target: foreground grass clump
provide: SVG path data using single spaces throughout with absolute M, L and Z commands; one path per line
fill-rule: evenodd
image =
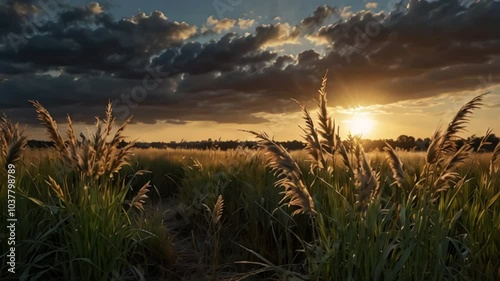
M 296 207 L 291 216 L 303 214 L 310 218 L 312 238 L 299 237 L 308 264 L 307 273 L 314 279 L 331 280 L 332 276 L 339 280 L 497 280 L 500 273 L 500 241 L 498 234 L 500 230 L 500 191 L 497 186 L 500 180 L 496 166 L 500 143 L 491 158 L 489 171 L 474 174 L 463 167 L 464 162 L 472 156 L 472 146 L 467 142 L 459 147 L 456 143 L 474 109 L 480 106 L 484 95 L 477 96 L 461 108 L 448 126 L 443 130 L 437 130 L 426 154 L 426 161 L 420 172 L 411 175 L 407 173 L 394 149 L 388 145 L 385 149 L 391 177 L 379 169 L 373 168 L 361 145 L 359 137 L 349 137 L 346 141 L 341 141 L 327 107 L 325 75 L 317 104 L 319 109 L 317 127 L 307 109 L 301 104 L 306 126 L 303 130 L 307 145 L 305 149 L 311 161 L 309 180 L 286 150 L 264 133 L 252 132 L 259 140 L 259 145 L 265 150 L 268 166 L 280 176 L 275 185 L 284 188 L 284 200 L 288 199 L 288 207 Z M 275 270 L 276 266 L 268 263 L 267 267 Z M 295 275 L 290 271 L 284 275 Z M 283 276 L 282 270 L 276 272 Z
M 30 165 L 17 165 L 17 215 L 20 221 L 17 233 L 17 274 L 9 274 L 10 278 L 24 280 L 120 280 L 127 277 L 143 279 L 149 262 L 148 258 L 153 249 L 163 255 L 160 262 L 171 262 L 172 248 L 166 236 L 166 229 L 157 221 L 150 219 L 142 213 L 144 203 L 150 188 L 146 183 L 130 201 L 125 200 L 131 188 L 130 184 L 118 176 L 120 169 L 127 164 L 132 144 L 119 148 L 119 144 L 123 139 L 122 133 L 130 120 L 128 120 L 111 135 L 113 120 L 111 104 L 107 108 L 105 120 L 96 119 L 96 131 L 85 136 L 81 133 L 81 140 L 76 139 L 70 117 L 68 116 L 68 127 L 66 140 L 59 132 L 56 123 L 45 108 L 37 102 L 32 102 L 55 147 L 52 159 L 43 158 Z M 10 157 L 4 155 L 3 161 L 12 161 L 20 157 Z M 2 203 L 6 195 L 2 185 Z M 5 272 L 5 263 L 2 263 L 2 276 Z M 18 155 L 18 153 L 7 153 L 7 155 Z M 17 140 L 10 138 L 15 145 Z M 17 143 L 24 138 L 18 137 Z

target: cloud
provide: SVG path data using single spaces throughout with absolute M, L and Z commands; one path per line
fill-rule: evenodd
M 254 25 L 256 21 L 253 19 L 244 19 L 240 18 L 239 20 L 238 18 L 238 25 L 240 29 L 245 30 L 249 29 L 250 28 Z
M 38 32 L 33 36 L 25 36 L 21 33 L 8 33 L 4 38 L 5 45 L 0 47 L 0 60 L 16 65 L 29 65 L 24 68 L 28 71 L 55 69 L 61 69 L 74 74 L 103 72 L 110 75 L 127 76 L 139 68 L 144 68 L 149 62 L 150 56 L 155 54 L 166 48 L 180 46 L 188 39 L 195 35 L 197 27 L 184 22 L 170 21 L 161 11 L 155 11 L 148 15 L 141 13 L 129 18 L 113 21 L 110 15 L 100 11 L 97 4 L 93 3 L 88 6 L 64 10 L 57 18 L 57 22 L 49 22 L 36 28 Z M 10 29 L 16 32 L 16 27 Z
M 77 22 L 84 22 L 88 23 L 91 22 L 98 21 L 98 16 L 104 13 L 103 7 L 98 3 L 93 2 L 85 6 L 79 7 L 74 7 L 67 10 L 63 12 L 59 15 L 60 23 L 63 24 L 73 24 Z
M 0 4 L 0 34 L 2 37 L 6 35 L 10 32 L 21 32 L 22 27 L 25 23 L 27 17 L 30 17 L 40 12 L 40 9 L 36 7 L 32 1 L 2 1 Z
M 312 30 L 312 29 L 321 25 L 325 20 L 331 16 L 336 12 L 337 12 L 337 9 L 326 5 L 322 6 L 320 6 L 316 8 L 316 9 L 311 16 L 305 18 L 301 21 L 301 25 L 304 29 L 308 30 Z
M 203 44 L 194 42 L 186 44 L 180 48 L 169 49 L 153 60 L 153 67 L 161 67 L 162 71 L 169 73 L 169 75 L 177 75 L 183 73 L 195 75 L 216 72 L 228 72 L 247 67 L 254 68 L 261 67 L 276 57 L 276 54 L 270 51 L 265 51 L 261 49 L 270 45 L 284 44 L 284 39 L 279 27 L 264 26 L 258 26 L 256 35 L 240 36 L 234 33 L 228 33 L 220 39 Z
M 499 35 L 494 33 L 492 26 L 486 25 L 479 19 L 479 15 L 485 16 L 494 23 L 500 20 L 493 15 L 499 11 L 499 2 L 480 2 L 465 6 L 457 2 L 443 1 L 425 2 L 425 1 L 412 2 L 405 10 L 393 12 L 386 15 L 363 11 L 354 13 L 343 21 L 320 28 L 315 35 L 329 44 L 328 52 L 322 56 L 313 51 L 305 51 L 291 62 L 283 57 L 272 66 L 264 68 L 256 73 L 247 73 L 236 69 L 232 72 L 218 76 L 207 85 L 201 83 L 185 90 L 200 91 L 207 87 L 212 90 L 221 89 L 255 92 L 268 90 L 276 100 L 287 96 L 304 97 L 299 89 L 313 93 L 319 84 L 318 79 L 326 68 L 330 69 L 330 89 L 335 93 L 332 102 L 344 105 L 348 105 L 396 102 L 402 100 L 431 97 L 447 93 L 459 94 L 465 91 L 474 91 L 483 86 L 478 77 L 482 75 L 491 75 L 491 85 L 496 85 L 500 82 Z M 340 46 L 351 46 L 355 52 L 347 53 Z M 461 30 L 468 30 L 465 35 Z M 367 38 L 366 43 L 360 39 Z
M 236 19 L 231 19 L 225 18 L 221 19 L 217 19 L 212 16 L 208 16 L 206 24 L 202 28 L 202 34 L 205 35 L 212 33 L 216 33 L 220 34 L 221 33 L 226 32 L 232 29 L 237 25 L 241 30 L 246 30 L 251 28 L 255 24 L 256 20 L 254 19 L 246 19 L 242 18 Z
M 237 20 L 225 18 L 218 20 L 220 19 L 216 19 L 212 16 L 209 16 L 206 23 L 208 27 L 208 29 L 213 31 L 217 33 L 219 33 L 230 30 L 230 29 L 234 28 L 235 24 L 236 24 Z
M 164 120 L 165 124 L 166 123 L 177 125 L 184 125 L 190 123 L 182 120 L 176 119 L 167 119 L 169 120 Z
M 300 37 L 300 29 L 296 26 L 292 26 L 288 23 L 279 23 L 275 24 L 261 25 L 256 28 L 256 33 L 255 37 L 262 42 L 261 47 L 277 47 L 288 44 L 298 44 Z
M 222 20 L 210 19 L 210 26 L 216 32 L 211 40 L 200 41 L 198 26 L 184 22 L 171 21 L 160 11 L 115 20 L 103 7 L 93 4 L 81 7 L 63 7 L 53 20 L 37 27 L 40 33 L 28 37 L 26 43 L 19 45 L 17 53 L 6 44 L 0 45 L 0 92 L 5 93 L 1 106 L 3 111 L 24 123 L 37 123 L 34 111 L 26 100 L 39 99 L 60 121 L 69 113 L 82 122 L 93 122 L 92 116 L 101 115 L 107 100 L 118 100 L 117 115 L 134 114 L 135 121 L 150 124 L 157 122 L 179 123 L 195 121 L 212 121 L 220 123 L 264 123 L 269 114 L 298 111 L 289 98 L 308 101 L 315 97 L 324 71 L 329 70 L 328 84 L 329 100 L 332 106 L 381 105 L 441 96 L 460 97 L 464 92 L 495 87 L 500 84 L 500 35 L 496 29 L 500 24 L 500 3 L 496 1 L 481 1 L 465 4 L 458 1 L 432 1 L 411 1 L 407 7 L 387 13 L 342 9 L 343 18 L 333 24 L 324 24 L 336 9 L 325 6 L 316 8 L 312 14 L 296 24 L 283 22 L 257 25 L 254 19 Z M 11 32 L 21 33 L 22 15 L 36 13 L 28 0 L 20 7 L 4 4 L 0 10 L 0 32 L 4 37 Z M 160 84 L 146 91 L 144 99 L 138 102 L 123 99 L 148 78 L 152 84 L 151 69 L 156 69 Z M 313 49 L 299 45 L 305 37 L 321 46 Z M 244 35 L 230 29 L 236 27 L 245 30 L 254 27 Z
M 378 3 L 376 2 L 369 2 L 365 4 L 365 8 L 368 9 L 377 9 L 378 5 Z
M 352 11 L 352 7 L 350 6 L 346 6 L 345 8 L 344 6 L 340 13 L 340 17 L 344 19 L 347 19 L 351 17 L 354 13 Z
M 100 4 L 96 2 L 93 2 L 88 5 L 88 9 L 93 13 L 95 14 L 99 14 L 103 13 L 103 9 L 100 5 Z

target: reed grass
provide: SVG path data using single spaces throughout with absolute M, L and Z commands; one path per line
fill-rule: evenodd
M 115 119 L 112 115 L 112 107 L 110 102 L 107 106 L 104 120 L 96 117 L 95 132 L 88 132 L 87 136 L 80 134 L 81 141 L 77 140 L 75 134 L 71 118 L 67 115 L 68 128 L 66 133 L 67 139 L 62 136 L 58 129 L 57 122 L 53 119 L 48 111 L 37 101 L 31 101 L 36 110 L 39 119 L 45 127 L 50 140 L 52 141 L 61 158 L 67 166 L 79 174 L 82 180 L 97 180 L 101 177 L 106 178 L 111 178 L 124 166 L 128 164 L 128 158 L 130 155 L 130 151 L 134 144 L 134 142 L 129 143 L 123 147 L 118 146 L 124 139 L 123 132 L 132 119 L 127 119 L 112 136 L 113 124 Z M 108 143 L 109 137 L 111 139 Z
M 463 132 L 474 110 L 479 109 L 485 94 L 477 96 L 461 107 L 445 130 L 436 130 L 426 155 L 423 169 L 415 166 L 413 179 L 407 172 L 397 153 L 390 145 L 386 144 L 388 172 L 373 168 L 357 136 L 350 136 L 343 142 L 334 130 L 334 121 L 328 111 L 326 95 L 326 75 L 319 90 L 318 115 L 318 130 L 308 110 L 298 102 L 306 124 L 303 130 L 306 143 L 305 152 L 311 159 L 309 170 L 314 179 L 308 181 L 297 168 L 296 162 L 283 148 L 278 146 L 264 133 L 249 132 L 257 137 L 272 170 L 280 171 L 282 178 L 275 183 L 281 185 L 283 180 L 299 183 L 301 188 L 286 188 L 285 199 L 292 198 L 290 205 L 297 205 L 303 213 L 312 210 L 311 206 L 316 206 L 311 228 L 312 237 L 300 237 L 309 264 L 308 271 L 314 279 L 329 280 L 333 275 L 338 280 L 459 280 L 477 276 L 493 280 L 499 273 L 494 268 L 500 269 L 498 260 L 492 252 L 486 252 L 470 247 L 477 244 L 474 239 L 467 239 L 469 233 L 477 231 L 472 224 L 467 227 L 463 217 L 475 214 L 489 212 L 500 196 L 500 191 L 491 191 L 494 199 L 477 198 L 472 202 L 473 208 L 455 203 L 463 190 L 470 192 L 471 174 L 462 172 L 464 165 L 473 154 L 472 145 L 466 142 L 458 147 L 459 133 Z M 478 184 L 479 189 L 488 188 L 499 152 L 498 145 L 491 157 L 489 172 Z M 487 259 L 488 273 L 483 275 L 470 269 L 473 264 L 477 265 Z M 487 240 L 481 240 L 496 249 L 499 239 Z M 336 165 L 334 160 L 338 155 L 342 160 L 344 167 Z M 483 230 L 493 231 L 493 223 L 488 226 L 482 225 Z M 336 173 L 341 169 L 348 169 L 342 174 Z M 391 176 L 382 179 L 382 174 Z M 292 215 L 302 213 L 295 210 Z
M 77 140 L 71 118 L 67 116 L 68 126 L 65 138 L 59 131 L 56 122 L 49 113 L 40 103 L 33 101 L 34 106 L 55 148 L 48 152 L 37 152 L 35 158 L 25 159 L 24 164 L 16 170 L 21 184 L 16 189 L 18 217 L 34 220 L 23 223 L 22 231 L 17 232 L 18 246 L 20 257 L 18 273 L 9 277 L 24 280 L 41 280 L 61 278 L 65 280 L 121 280 L 125 278 L 143 279 L 145 274 L 143 268 L 147 263 L 148 253 L 155 252 L 166 256 L 160 260 L 172 261 L 173 247 L 167 247 L 171 240 L 160 241 L 157 239 L 166 237 L 167 230 L 159 224 L 155 225 L 153 232 L 142 229 L 152 229 L 142 218 L 150 214 L 144 214 L 144 208 L 151 186 L 147 183 L 141 187 L 128 204 L 126 199 L 132 189 L 131 181 L 120 175 L 120 170 L 128 164 L 133 143 L 121 147 L 124 138 L 123 133 L 130 119 L 123 124 L 112 134 L 114 121 L 111 104 L 107 106 L 105 119 L 96 118 L 95 131 L 80 136 L 82 140 Z M 21 158 L 20 151 L 26 139 L 16 125 L 12 125 L 5 117 L 2 121 L 2 144 L 2 150 L 7 159 L 17 160 Z M 159 245 L 168 250 L 158 252 L 155 248 Z M 37 233 L 29 230 L 30 224 L 34 224 Z M 48 263 L 42 262 L 45 258 L 52 261 Z M 14 147 L 18 152 L 11 153 Z M 140 212 L 131 212 L 134 208 Z M 49 223 L 44 226 L 38 223 Z M 144 241 L 158 241 L 153 243 Z M 5 195 L 2 191 L 2 200 Z
M 0 163 L 3 165 L 1 166 L 6 168 L 8 164 L 15 164 L 21 157 L 22 152 L 27 142 L 27 137 L 24 132 L 24 131 L 20 129 L 18 123 L 14 124 L 9 120 L 5 114 L 0 118 L 0 144 L 1 154 Z

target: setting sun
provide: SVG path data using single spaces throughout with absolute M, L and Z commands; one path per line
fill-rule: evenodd
M 365 137 L 373 131 L 373 128 L 375 124 L 374 120 L 369 116 L 367 115 L 361 114 L 354 115 L 351 119 L 345 121 L 347 128 L 352 135 L 358 135 L 365 136 Z

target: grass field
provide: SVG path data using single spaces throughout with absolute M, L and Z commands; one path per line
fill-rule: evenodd
M 252 132 L 259 141 L 260 150 L 135 150 L 130 146 L 118 147 L 127 122 L 116 131 L 112 129 L 113 120 L 110 106 L 106 118 L 98 122 L 95 132 L 77 141 L 70 126 L 65 138 L 58 130 L 50 115 L 40 104 L 33 103 L 56 149 L 22 150 L 22 144 L 26 141 L 19 129 L 5 119 L 2 124 L 2 178 L 0 196 L 2 218 L 15 217 L 15 251 L 11 251 L 9 222 L 3 219 L 0 233 L 2 240 L 1 280 L 319 280 L 500 280 L 500 178 L 499 165 L 500 145 L 490 154 L 473 152 L 468 144 L 459 147 L 454 143 L 473 110 L 480 106 L 481 96 L 463 106 L 447 128 L 436 132 L 426 153 L 396 151 L 388 146 L 384 152 L 365 153 L 357 136 L 340 141 L 326 107 L 326 94 L 320 90 L 317 124 L 304 107 L 306 147 L 303 151 L 288 152 L 264 133 Z M 12 252 L 15 252 L 15 273 L 8 273 Z M 9 203 L 15 203 L 15 215 L 10 214 Z

